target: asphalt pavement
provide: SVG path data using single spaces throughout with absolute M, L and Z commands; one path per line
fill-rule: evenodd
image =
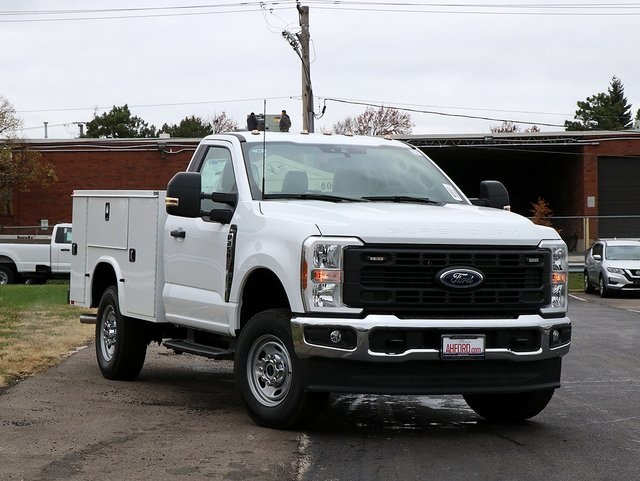
M 640 297 L 604 298 L 575 292 L 569 307 L 574 326 L 572 349 L 564 361 L 563 384 L 545 411 L 531 421 L 517 424 L 494 424 L 482 420 L 468 408 L 460 396 L 377 396 L 355 395 L 336 396 L 317 424 L 307 431 L 275 431 L 256 426 L 243 411 L 233 383 L 232 363 L 174 354 L 164 348 L 152 347 L 138 382 L 112 382 L 100 376 L 92 346 L 74 354 L 55 367 L 0 391 L 0 480 L 58 481 L 117 480 L 231 480 L 296 481 L 521 480 L 603 481 L 640 478 Z

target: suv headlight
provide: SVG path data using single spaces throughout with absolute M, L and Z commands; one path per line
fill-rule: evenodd
M 361 311 L 361 309 L 348 308 L 343 304 L 342 289 L 344 277 L 343 260 L 343 252 L 346 247 L 364 245 L 358 238 L 348 238 L 310 237 L 303 243 L 301 274 L 301 290 L 306 311 L 352 313 Z
M 615 267 L 607 267 L 606 269 L 608 272 L 617 274 L 624 275 L 625 273 L 623 269 Z
M 565 243 L 561 240 L 556 240 L 552 241 L 542 241 L 538 246 L 543 249 L 549 249 L 551 252 L 551 268 L 550 272 L 551 294 L 551 301 L 549 305 L 541 309 L 541 313 L 546 315 L 563 314 L 566 312 L 568 303 L 568 251 Z

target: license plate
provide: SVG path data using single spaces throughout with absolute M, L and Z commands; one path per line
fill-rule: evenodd
M 446 360 L 465 359 L 483 359 L 485 355 L 485 335 L 442 335 L 441 357 Z

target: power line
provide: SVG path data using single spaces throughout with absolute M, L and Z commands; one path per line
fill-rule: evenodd
M 399 110 L 416 113 L 442 116 L 459 118 L 503 122 L 510 122 L 519 124 L 532 125 L 551 127 L 557 127 L 564 128 L 564 124 L 558 124 L 543 122 L 535 122 L 502 118 L 451 113 L 429 110 L 425 110 L 403 107 L 397 107 L 390 105 L 356 101 L 334 98 L 325 98 L 326 101 L 330 101 L 347 104 L 359 105 L 378 108 L 393 108 Z
M 597 15 L 615 16 L 624 15 L 640 15 L 640 2 L 596 3 L 529 3 L 525 4 L 495 3 L 474 4 L 470 3 L 400 2 L 338 0 L 309 0 L 305 2 L 319 9 L 406 13 L 500 15 L 590 16 Z M 32 10 L 0 11 L 0 17 L 10 18 L 0 20 L 0 23 L 49 22 L 64 21 L 105 20 L 140 18 L 153 18 L 238 13 L 265 10 L 280 10 L 297 4 L 296 0 L 282 0 L 280 1 L 252 1 L 194 5 L 178 5 L 162 7 L 152 7 L 88 9 Z M 59 16 L 55 18 L 15 18 L 29 16 Z

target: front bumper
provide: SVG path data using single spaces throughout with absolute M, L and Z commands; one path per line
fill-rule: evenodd
M 624 275 L 616 273 L 607 273 L 607 288 L 611 290 L 623 291 L 640 291 L 640 277 L 634 276 L 629 275 L 629 278 Z
M 571 321 L 567 318 L 544 319 L 538 316 L 521 316 L 517 319 L 438 319 L 399 319 L 394 316 L 372 315 L 362 319 L 351 319 L 294 317 L 291 322 L 295 351 L 304 370 L 304 387 L 310 391 L 350 392 L 385 394 L 437 394 L 510 393 L 554 389 L 560 387 L 561 359 L 570 349 Z M 484 358 L 475 360 L 442 360 L 439 346 L 433 345 L 444 334 L 465 335 L 485 334 L 487 341 Z M 395 332 L 399 339 L 410 339 L 417 336 L 422 341 L 404 346 L 400 342 L 391 342 L 386 350 L 376 339 L 378 331 Z M 353 332 L 352 336 L 342 340 L 344 347 L 333 347 L 327 344 L 335 342 L 329 337 L 332 331 Z M 552 345 L 551 334 L 554 329 L 564 333 L 559 343 Z M 521 344 L 512 342 L 521 331 L 528 341 Z M 317 334 L 327 332 L 327 340 Z
M 375 362 L 403 362 L 415 360 L 440 360 L 441 356 L 439 345 L 425 346 L 408 345 L 404 351 L 400 342 L 388 349 L 372 348 L 372 335 L 380 330 L 397 331 L 401 338 L 404 332 L 425 333 L 436 337 L 444 334 L 468 335 L 525 331 L 538 333 L 538 342 L 515 346 L 511 342 L 486 346 L 485 360 L 531 361 L 564 356 L 570 350 L 570 339 L 571 321 L 566 317 L 546 319 L 536 315 L 527 315 L 512 319 L 402 319 L 388 315 L 371 315 L 361 319 L 351 319 L 308 317 L 293 317 L 291 321 L 294 346 L 297 356 L 302 359 L 318 357 L 347 359 L 356 361 Z M 349 333 L 353 340 L 342 346 L 334 344 L 328 336 L 333 330 Z M 551 331 L 558 328 L 566 334 L 560 344 L 551 345 Z M 313 331 L 329 333 L 326 340 L 316 335 L 310 336 Z

